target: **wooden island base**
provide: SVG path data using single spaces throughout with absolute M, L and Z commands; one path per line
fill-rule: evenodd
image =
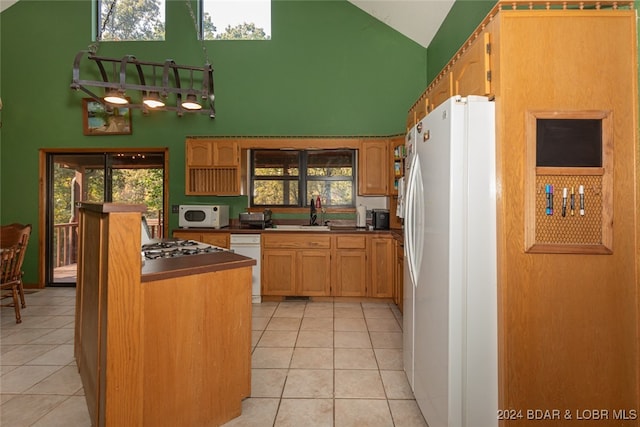
M 134 209 L 129 205 L 101 204 L 83 204 L 80 218 L 80 253 L 76 308 L 75 354 L 93 426 L 172 426 L 218 426 L 240 415 L 242 400 L 250 395 L 251 379 L 251 268 L 255 260 L 228 252 L 149 261 L 142 268 L 139 230 L 142 209 Z

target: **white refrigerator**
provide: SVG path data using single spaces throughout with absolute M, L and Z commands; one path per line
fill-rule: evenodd
M 495 121 L 494 104 L 485 97 L 471 96 L 464 98 L 457 96 L 449 99 L 431 112 L 407 134 L 405 213 L 404 329 L 404 367 L 418 404 L 430 427 L 490 427 L 498 425 L 497 334 L 496 189 L 495 162 Z

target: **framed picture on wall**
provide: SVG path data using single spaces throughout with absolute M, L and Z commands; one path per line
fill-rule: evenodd
M 83 98 L 83 107 L 82 111 L 83 117 L 83 134 L 91 136 L 100 135 L 127 135 L 132 134 L 132 126 L 131 109 L 127 107 L 106 106 L 98 102 L 91 98 Z

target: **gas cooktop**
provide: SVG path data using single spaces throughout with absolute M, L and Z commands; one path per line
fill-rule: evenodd
M 191 240 L 174 239 L 172 240 L 163 240 L 142 245 L 142 252 L 146 260 L 150 260 L 162 258 L 169 258 L 192 255 L 212 253 L 227 251 L 227 249 Z

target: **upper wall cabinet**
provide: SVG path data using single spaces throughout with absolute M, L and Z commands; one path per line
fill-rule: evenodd
M 187 139 L 185 147 L 186 170 L 186 195 L 240 195 L 240 154 L 238 142 L 234 139 L 221 138 L 219 139 Z
M 438 77 L 428 88 L 427 96 L 426 96 L 429 101 L 428 112 L 432 111 L 437 106 L 449 98 L 453 95 L 453 81 L 451 72 L 447 70 L 447 72 Z
M 451 66 L 452 95 L 459 95 L 463 96 L 472 95 L 487 95 L 491 93 L 490 81 L 491 77 L 490 70 L 490 54 L 491 50 L 490 39 L 490 33 L 484 32 L 477 36 L 477 38 L 467 45 L 457 56 L 457 61 Z
M 474 34 L 457 53 L 451 61 L 431 83 L 409 112 L 408 122 L 416 122 L 422 119 L 425 115 L 447 99 L 455 95 L 465 96 L 472 95 L 488 96 L 493 93 L 491 82 L 491 33 L 485 30 Z M 426 111 L 424 111 L 423 105 L 426 105 Z
M 363 140 L 360 145 L 358 163 L 358 192 L 360 195 L 375 196 L 383 196 L 388 194 L 389 180 L 389 171 L 387 166 L 389 161 L 389 143 L 388 139 L 381 139 L 379 140 Z

